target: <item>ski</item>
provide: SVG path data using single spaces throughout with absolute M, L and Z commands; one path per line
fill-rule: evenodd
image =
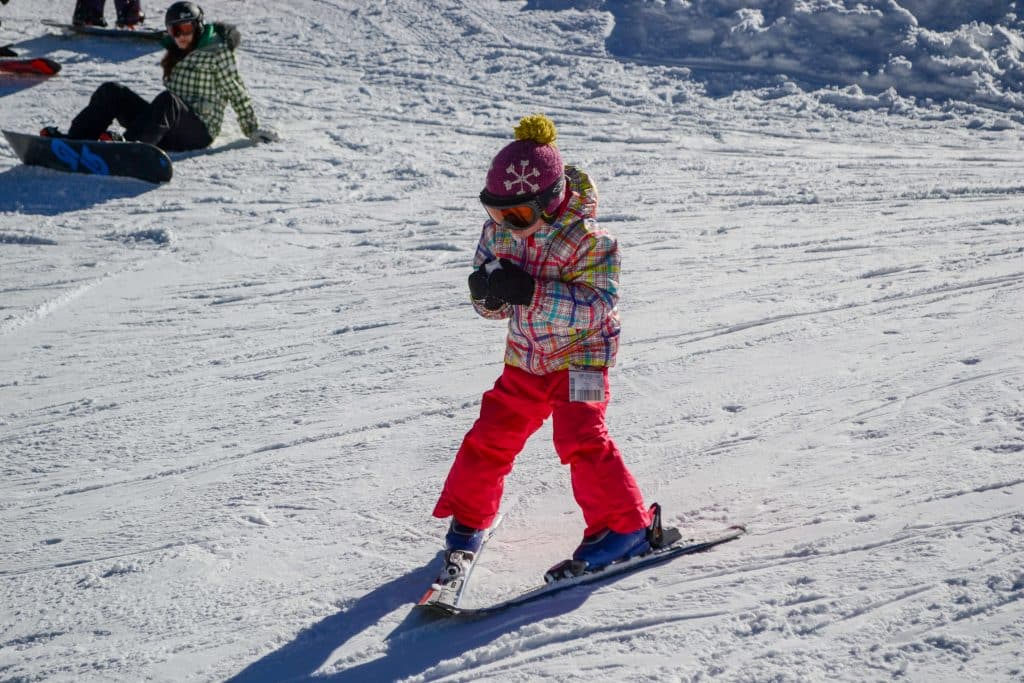
M 458 614 L 459 604 L 468 585 L 472 572 L 488 542 L 504 518 L 500 513 L 484 536 L 480 549 L 475 553 L 468 553 L 461 551 L 454 551 L 449 554 L 439 575 L 417 603 L 417 607 L 448 615 Z
M 0 72 L 22 75 L 39 76 L 51 76 L 56 74 L 61 70 L 61 66 L 58 62 L 45 58 L 0 57 Z
M 682 556 L 703 552 L 720 545 L 737 539 L 746 532 L 745 526 L 733 525 L 716 534 L 701 537 L 681 538 L 643 555 L 610 565 L 602 569 L 540 585 L 516 596 L 492 605 L 473 608 L 463 608 L 456 604 L 444 611 L 450 616 L 481 616 L 495 613 L 521 606 L 543 599 L 577 586 L 597 582 L 655 566 Z M 665 529 L 666 534 L 676 530 Z

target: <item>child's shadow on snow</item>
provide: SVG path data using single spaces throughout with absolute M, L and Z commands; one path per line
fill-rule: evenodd
M 570 612 L 579 607 L 602 582 L 577 587 L 537 603 L 486 616 L 445 618 L 413 610 L 386 638 L 386 653 L 381 657 L 326 676 L 312 676 L 338 648 L 361 633 L 373 627 L 394 610 L 409 607 L 436 575 L 441 565 L 441 552 L 431 563 L 380 587 L 364 596 L 343 612 L 331 616 L 300 632 L 292 642 L 258 660 L 230 679 L 226 683 L 266 683 L 288 681 L 329 681 L 335 683 L 396 680 L 424 672 L 445 660 L 452 659 L 488 643 L 527 624 Z

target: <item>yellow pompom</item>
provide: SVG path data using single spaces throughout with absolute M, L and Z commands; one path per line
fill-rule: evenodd
M 554 143 L 557 137 L 557 131 L 554 122 L 548 117 L 542 114 L 535 114 L 529 116 L 523 117 L 514 131 L 516 140 L 530 140 L 539 144 L 545 145 Z

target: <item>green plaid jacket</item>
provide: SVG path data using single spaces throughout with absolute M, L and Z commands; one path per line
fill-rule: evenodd
M 540 375 L 575 367 L 610 367 L 614 365 L 619 343 L 620 325 L 617 309 L 620 260 L 617 242 L 611 234 L 599 227 L 596 219 L 598 198 L 596 186 L 584 172 L 572 166 L 565 166 L 565 174 L 573 194 L 565 210 L 554 222 L 524 240 L 517 240 L 509 230 L 500 227 L 490 220 L 485 222 L 474 259 L 475 268 L 492 259 L 509 259 L 534 276 L 536 284 L 533 300 L 528 306 L 507 304 L 492 312 L 476 301 L 473 305 L 478 314 L 489 319 L 509 319 L 504 363 Z
M 215 139 L 220 132 L 226 107 L 229 102 L 235 111 L 243 133 L 249 137 L 259 126 L 250 96 L 238 72 L 233 48 L 217 31 L 214 25 L 208 25 L 200 38 L 198 46 L 175 66 L 165 84 L 166 89 L 183 100 L 187 105 L 204 123 L 210 136 Z

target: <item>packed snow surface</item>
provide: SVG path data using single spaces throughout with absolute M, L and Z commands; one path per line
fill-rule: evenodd
M 280 130 L 283 142 L 253 147 L 231 115 L 212 149 L 175 156 L 175 179 L 166 185 L 64 174 L 25 166 L 0 145 L 0 681 L 819 681 L 1021 681 L 1024 673 L 1024 160 L 1021 141 L 1020 28 L 1015 3 L 912 1 L 500 1 L 210 0 L 206 13 L 243 31 L 239 62 L 263 124 Z M 622 350 L 612 376 L 611 430 L 649 501 L 662 503 L 667 521 L 693 535 L 744 522 L 750 534 L 719 549 L 484 618 L 433 621 L 411 608 L 437 571 L 445 522 L 429 516 L 455 451 L 501 367 L 504 329 L 473 314 L 465 284 L 484 214 L 476 200 L 489 162 L 521 115 L 544 111 L 559 124 L 561 152 L 599 182 L 602 220 L 622 246 Z M 28 131 L 69 122 L 99 84 L 116 78 L 152 98 L 159 92 L 159 47 L 143 43 L 64 36 L 38 20 L 70 17 L 73 1 L 13 2 L 0 9 L 0 43 L 63 62 L 55 79 L 0 79 L 0 127 Z M 467 603 L 489 605 L 531 587 L 578 543 L 583 524 L 545 427 L 528 444 L 507 482 L 504 523 L 477 567 Z M 143 6 L 157 24 L 164 9 L 147 1 Z

